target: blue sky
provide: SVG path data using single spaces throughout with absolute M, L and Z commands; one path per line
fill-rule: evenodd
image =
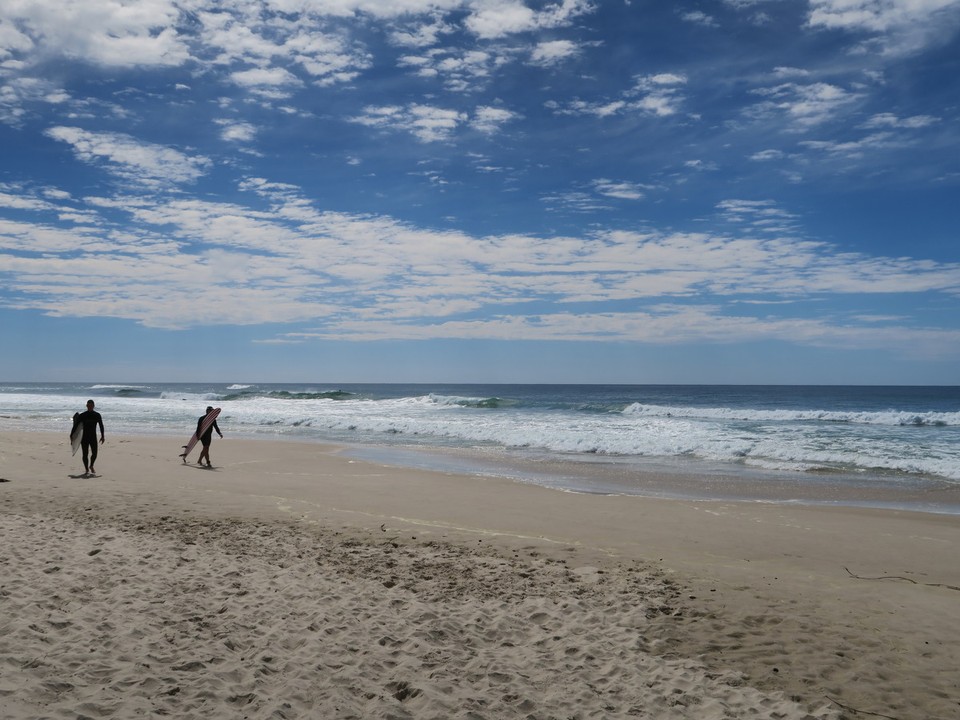
M 4 340 L 0 375 L 10 380 L 139 381 L 801 383 L 960 384 L 960 123 L 960 3 L 956 0 L 704 0 L 700 2 L 453 0 L 5 0 L 0 6 L 0 311 Z

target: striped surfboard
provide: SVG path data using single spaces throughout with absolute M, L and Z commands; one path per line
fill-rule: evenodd
M 183 446 L 184 450 L 180 455 L 185 464 L 187 461 L 187 457 L 192 450 L 199 441 L 200 437 L 210 428 L 221 412 L 221 408 L 215 408 L 206 415 L 197 431 L 192 436 L 186 445 Z

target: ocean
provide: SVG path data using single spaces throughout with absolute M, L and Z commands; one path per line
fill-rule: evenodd
M 172 461 L 209 404 L 222 408 L 219 424 L 228 439 L 268 438 L 342 445 L 355 457 L 378 462 L 487 477 L 499 477 L 545 485 L 572 492 L 791 503 L 841 504 L 960 514 L 960 387 L 605 385 L 294 384 L 48 383 L 0 383 L 0 430 L 62 432 L 65 444 L 73 415 L 91 397 L 103 415 L 108 438 L 119 435 L 170 435 Z M 226 446 L 216 452 L 226 462 Z

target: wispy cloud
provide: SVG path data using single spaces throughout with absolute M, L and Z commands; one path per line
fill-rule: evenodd
M 247 143 L 251 141 L 255 138 L 257 130 L 253 124 L 247 122 L 230 120 L 218 120 L 217 123 L 221 128 L 221 137 L 225 140 L 229 142 Z
M 531 60 L 534 64 L 547 67 L 556 65 L 578 54 L 580 50 L 577 44 L 568 40 L 552 40 L 538 43 L 531 53 Z
M 109 172 L 133 184 L 151 186 L 193 182 L 205 173 L 213 163 L 208 158 L 201 156 L 190 156 L 172 148 L 140 141 L 128 135 L 117 133 L 90 132 L 76 127 L 58 126 L 49 129 L 46 134 L 56 140 L 69 144 L 79 159 L 90 164 L 103 167 Z
M 960 332 L 954 330 L 915 329 L 893 322 L 885 324 L 838 320 L 759 317 L 727 314 L 715 306 L 693 307 L 678 305 L 660 305 L 648 310 L 631 312 L 587 313 L 562 312 L 532 316 L 502 315 L 486 319 L 450 320 L 427 324 L 408 324 L 346 321 L 333 328 L 283 334 L 279 340 L 295 342 L 322 339 L 378 340 L 386 334 L 397 340 L 476 339 L 511 341 L 621 342 L 628 341 L 659 345 L 679 345 L 691 343 L 730 344 L 777 340 L 785 343 L 862 350 L 898 350 L 903 354 L 935 359 L 950 358 L 960 346 Z
M 458 111 L 417 104 L 404 107 L 392 106 L 367 107 L 362 115 L 350 119 L 354 122 L 372 127 L 409 132 L 424 142 L 434 142 L 448 139 L 456 129 L 467 121 L 467 114 Z
M 433 49 L 422 55 L 408 55 L 399 59 L 399 66 L 410 68 L 421 78 L 438 78 L 447 89 L 456 92 L 466 92 L 477 88 L 479 84 L 489 79 L 494 68 L 506 62 L 505 58 L 486 50 L 449 48 L 451 49 Z
M 267 209 L 194 199 L 124 196 L 93 198 L 68 207 L 97 215 L 99 221 L 81 230 L 65 231 L 39 218 L 0 223 L 0 256 L 11 305 L 56 314 L 124 317 L 153 327 L 182 327 L 211 323 L 244 324 L 307 322 L 319 327 L 305 336 L 375 339 L 421 337 L 525 337 L 529 339 L 680 341 L 728 342 L 737 339 L 779 338 L 831 345 L 851 336 L 866 345 L 892 339 L 889 324 L 875 318 L 857 325 L 851 318 L 804 320 L 783 316 L 751 317 L 730 311 L 734 301 L 803 300 L 830 294 L 960 293 L 960 265 L 844 252 L 826 243 L 799 240 L 790 234 L 798 219 L 770 201 L 728 200 L 717 206 L 724 219 L 747 230 L 736 234 L 606 231 L 587 236 L 473 235 L 424 229 L 386 217 L 324 212 L 303 197 L 297 187 L 253 178 L 242 187 L 267 202 Z M 60 203 L 10 186 L 0 199 L 28 213 L 45 214 Z M 947 331 L 909 330 L 898 336 L 954 343 L 957 338 Z M 608 302 L 634 304 L 630 312 L 603 309 Z M 116 214 L 129 216 L 121 233 Z M 469 317 L 482 310 L 486 320 Z
M 684 98 L 679 89 L 688 81 L 683 75 L 671 73 L 635 77 L 635 84 L 618 97 L 595 101 L 586 101 L 579 99 L 567 101 L 550 101 L 546 106 L 558 114 L 571 115 L 590 115 L 602 118 L 618 115 L 636 113 L 654 116 L 665 117 L 678 113 Z
M 18 77 L 10 80 L 0 86 L 0 121 L 16 126 L 20 125 L 27 115 L 31 106 L 42 105 L 61 105 L 69 102 L 70 96 L 66 91 L 51 81 L 32 77 Z
M 260 95 L 278 99 L 289 97 L 295 88 L 302 86 L 302 81 L 286 69 L 274 67 L 275 68 L 255 68 L 232 73 L 231 78 L 236 84 Z
M 805 131 L 834 119 L 863 97 L 860 93 L 849 91 L 831 83 L 818 82 L 809 84 L 787 83 L 754 90 L 753 93 L 767 99 L 749 110 L 749 114 L 759 118 L 768 118 L 774 115 L 784 115 L 793 129 L 799 131 Z
M 940 119 L 929 115 L 919 115 L 903 118 L 898 117 L 891 113 L 881 113 L 873 116 L 863 124 L 863 127 L 870 129 L 875 128 L 919 129 L 938 123 Z
M 486 106 L 482 107 L 478 107 L 474 112 L 471 122 L 472 127 L 481 132 L 487 134 L 492 134 L 496 132 L 506 123 L 516 119 L 518 115 L 512 111 L 502 108 Z
M 505 124 L 518 118 L 517 114 L 507 109 L 489 106 L 476 107 L 472 112 L 468 112 L 416 104 L 405 106 L 375 106 L 364 108 L 364 114 L 351 118 L 352 122 L 371 127 L 410 133 L 425 143 L 450 140 L 459 129 L 469 126 L 483 134 L 489 135 L 495 133 Z
M 591 11 L 593 7 L 593 0 L 563 0 L 547 4 L 540 10 L 531 9 L 518 0 L 494 0 L 486 2 L 480 2 L 473 6 L 473 11 L 466 19 L 465 26 L 469 31 L 484 39 L 495 39 L 518 33 L 566 26 L 579 16 Z
M 747 227 L 755 231 L 778 234 L 782 236 L 797 232 L 798 224 L 796 216 L 780 207 L 773 200 L 743 200 L 735 199 L 720 202 L 716 207 L 725 221 Z
M 684 21 L 691 23 L 708 27 L 716 27 L 718 24 L 715 18 L 699 10 L 697 11 L 690 11 L 682 12 L 680 16 Z
M 779 160 L 783 159 L 786 155 L 783 151 L 776 149 L 767 149 L 752 154 L 749 159 L 753 161 L 764 162 Z
M 960 22 L 960 4 L 955 0 L 810 0 L 809 26 L 814 28 L 837 29 L 873 36 L 865 43 L 877 45 L 886 53 L 900 54 L 913 52 L 931 43 L 938 43 L 951 35 Z
M 597 193 L 608 197 L 629 200 L 639 200 L 644 198 L 647 187 L 636 183 L 621 181 L 615 181 L 607 179 L 599 179 L 592 182 Z

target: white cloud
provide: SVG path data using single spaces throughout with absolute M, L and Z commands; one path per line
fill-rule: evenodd
M 783 235 L 787 235 L 797 231 L 796 215 L 780 208 L 773 200 L 747 200 L 733 199 L 718 203 L 717 208 L 723 218 L 727 222 L 749 227 L 754 231 Z
M 679 88 L 687 83 L 685 76 L 671 73 L 663 73 L 654 75 L 637 77 L 634 89 L 628 95 L 641 95 L 640 99 L 632 103 L 632 107 L 660 116 L 668 116 L 677 113 L 683 98 L 679 93 Z
M 882 128 L 915 129 L 924 128 L 939 122 L 940 119 L 929 115 L 920 115 L 904 118 L 900 118 L 891 113 L 882 113 L 873 116 L 862 126 L 866 128 Z
M 885 32 L 896 28 L 921 22 L 928 22 L 945 9 L 954 8 L 958 5 L 957 0 L 809 0 L 811 11 L 808 19 L 809 25 L 875 32 Z
M 284 68 L 272 67 L 274 68 L 254 68 L 242 71 L 238 71 L 231 74 L 232 81 L 238 85 L 261 95 L 276 98 L 286 98 L 292 94 L 291 88 L 296 88 L 303 84 L 301 80 Z
M 471 126 L 479 131 L 487 134 L 491 134 L 499 130 L 502 125 L 517 118 L 517 114 L 511 111 L 502 108 L 485 106 L 477 108 L 471 121 Z
M 769 149 L 760 151 L 751 155 L 749 159 L 753 161 L 758 161 L 763 162 L 777 160 L 784 158 L 786 156 L 784 152 L 776 149 Z
M 555 40 L 538 43 L 531 53 L 531 62 L 536 65 L 547 67 L 557 65 L 571 57 L 576 56 L 580 51 L 579 47 L 571 41 L 565 40 Z
M 20 31 L 8 17 L 4 17 L 3 9 L 0 9 L 0 60 L 4 60 L 13 56 L 22 54 L 30 50 L 34 47 L 34 42 L 28 35 Z
M 699 172 L 714 171 L 717 169 L 716 163 L 699 159 L 686 160 L 682 163 L 685 168 Z
M 960 23 L 960 2 L 956 0 L 810 0 L 809 27 L 833 30 L 837 29 L 875 36 L 875 44 L 888 54 L 900 55 L 913 52 L 929 45 L 943 42 L 953 35 Z
M 570 191 L 546 195 L 542 199 L 548 211 L 554 212 L 558 211 L 580 213 L 592 213 L 612 209 L 609 204 L 597 198 L 596 194 L 580 191 Z
M 593 184 L 595 191 L 599 194 L 612 198 L 630 200 L 639 200 L 644 198 L 646 187 L 635 183 L 620 181 L 614 181 L 602 178 L 594 181 Z
M 321 85 L 349 82 L 373 64 L 369 53 L 360 49 L 348 47 L 344 38 L 329 34 L 323 34 L 308 29 L 288 39 L 281 50 L 293 62 L 297 63 L 313 78 Z
M 367 126 L 411 133 L 423 142 L 435 142 L 449 139 L 457 129 L 467 122 L 469 116 L 463 112 L 419 104 L 412 104 L 404 107 L 396 106 L 373 106 L 365 108 L 363 115 L 350 118 L 351 121 Z
M 724 4 L 734 8 L 739 11 L 750 11 L 749 20 L 753 25 L 762 26 L 772 21 L 771 16 L 766 12 L 762 10 L 753 10 L 759 6 L 778 3 L 784 0 L 723 0 Z
M 902 146 L 890 132 L 877 132 L 858 140 L 846 141 L 820 141 L 814 140 L 804 141 L 800 143 L 803 147 L 837 156 L 842 156 L 850 158 L 860 157 L 869 152 L 881 149 Z
M 28 210 L 35 211 L 56 209 L 57 206 L 53 204 L 34 197 L 17 193 L 11 193 L 5 192 L 0 186 L 0 208 L 4 208 L 18 210 Z
M 172 0 L 144 0 L 134 3 L 109 2 L 105 0 L 78 0 L 70 3 L 59 0 L 6 0 L 0 6 L 0 21 L 5 29 L 0 34 L 0 54 L 18 55 L 32 50 L 39 56 L 60 55 L 100 65 L 122 67 L 147 66 L 175 66 L 183 64 L 189 57 L 187 45 L 174 28 L 181 10 Z
M 757 89 L 752 92 L 769 99 L 750 109 L 749 113 L 759 117 L 769 118 L 775 115 L 784 115 L 795 130 L 805 131 L 836 118 L 850 106 L 861 100 L 862 96 L 828 83 L 819 82 L 809 84 L 787 83 L 768 88 Z
M 680 14 L 682 20 L 707 27 L 716 27 L 718 24 L 714 18 L 701 11 L 688 11 Z
M 545 6 L 540 10 L 533 10 L 518 0 L 485 0 L 474 4 L 470 15 L 464 23 L 467 29 L 481 38 L 486 39 L 501 38 L 511 34 L 566 26 L 579 16 L 593 10 L 592 0 L 563 0 Z
M 9 307 L 32 308 L 51 314 L 127 318 L 150 326 L 175 328 L 206 324 L 314 323 L 316 331 L 284 337 L 290 341 L 312 336 L 363 339 L 448 337 L 590 340 L 632 340 L 658 343 L 775 338 L 809 344 L 923 343 L 957 349 L 957 332 L 895 328 L 874 317 L 856 326 L 828 320 L 737 316 L 723 308 L 734 301 L 774 303 L 829 294 L 960 292 L 960 265 L 842 252 L 829 244 L 796 240 L 782 231 L 796 219 L 769 200 L 727 200 L 717 207 L 726 219 L 746 225 L 749 234 L 676 233 L 611 231 L 589 236 L 472 235 L 423 229 L 385 217 L 322 212 L 293 186 L 252 178 L 240 189 L 255 192 L 269 207 L 257 210 L 240 204 L 137 195 L 87 200 L 84 207 L 67 206 L 98 220 L 88 226 L 63 230 L 43 220 L 0 221 L 0 265 Z M 0 200 L 46 218 L 50 201 L 35 202 L 17 186 L 6 186 Z M 630 184 L 599 179 L 594 188 L 631 195 Z M 635 309 L 614 313 L 603 303 L 629 301 Z M 464 315 L 483 311 L 487 320 L 468 320 Z M 107 217 L 130 216 L 115 226 Z
M 102 165 L 110 172 L 132 183 L 153 186 L 193 182 L 205 173 L 212 163 L 204 156 L 189 156 L 172 148 L 140 141 L 130 136 L 118 133 L 96 133 L 73 127 L 58 126 L 49 129 L 46 133 L 51 138 L 69 144 L 78 158 L 93 165 Z
M 810 71 L 798 68 L 786 66 L 779 66 L 774 68 L 773 73 L 775 77 L 780 79 L 795 78 L 799 77 L 804 78 L 810 76 Z
M 391 41 L 398 46 L 405 47 L 423 48 L 435 45 L 443 35 L 453 32 L 454 27 L 441 19 L 432 19 L 427 22 L 415 24 L 394 30 L 390 36 Z
M 763 4 L 768 3 L 782 1 L 780 0 L 723 0 L 723 3 L 729 6 L 739 10 L 750 8 Z
M 548 108 L 561 115 L 592 115 L 602 118 L 616 115 L 636 113 L 664 117 L 677 114 L 684 99 L 679 90 L 687 81 L 685 76 L 671 73 L 636 77 L 634 86 L 615 99 L 596 102 L 589 102 L 578 99 L 565 102 L 552 101 L 547 103 Z
M 325 212 L 292 186 L 250 179 L 241 189 L 259 194 L 251 204 L 184 197 L 171 185 L 195 182 L 211 169 L 211 159 L 193 151 L 143 141 L 129 134 L 90 131 L 112 109 L 105 100 L 76 99 L 51 80 L 30 77 L 43 59 L 64 68 L 63 58 L 110 67 L 109 78 L 126 78 L 117 68 L 151 65 L 164 71 L 145 83 L 103 83 L 129 111 L 128 124 L 147 136 L 148 95 L 177 87 L 163 133 L 184 132 L 186 116 L 203 137 L 216 130 L 237 159 L 260 134 L 282 133 L 308 115 L 314 123 L 310 151 L 330 168 L 364 162 L 348 178 L 386 174 L 371 146 L 338 144 L 326 134 L 343 115 L 379 134 L 402 133 L 428 144 L 466 138 L 477 143 L 513 127 L 535 132 L 534 121 L 508 108 L 522 106 L 505 88 L 488 87 L 508 65 L 527 62 L 551 71 L 523 70 L 559 93 L 549 107 L 558 114 L 628 118 L 616 130 L 633 131 L 669 118 L 686 119 L 712 77 L 697 54 L 695 82 L 646 57 L 649 73 L 611 87 L 586 75 L 569 78 L 553 68 L 586 52 L 582 37 L 599 37 L 570 26 L 598 3 L 544 0 L 251 0 L 235 4 L 206 0 L 6 0 L 0 7 L 0 59 L 4 59 L 0 117 L 17 124 L 40 107 L 59 116 L 46 133 L 83 161 L 125 180 L 129 195 L 81 199 L 83 178 L 76 178 L 74 197 L 50 187 L 31 194 L 14 186 L 0 188 L 0 274 L 16 303 L 48 312 L 116 316 L 163 327 L 183 327 L 196 322 L 257 323 L 316 320 L 321 332 L 375 338 L 403 335 L 638 338 L 661 342 L 693 337 L 830 337 L 838 328 L 830 322 L 726 316 L 730 302 L 783 302 L 836 293 L 960 293 L 960 269 L 954 264 L 846 253 L 831 245 L 798 241 L 797 218 L 771 201 L 729 200 L 718 205 L 708 233 L 585 231 L 579 236 L 437 232 L 384 217 Z M 789 158 L 813 167 L 814 151 L 846 158 L 896 146 L 945 120 L 906 105 L 885 104 L 901 113 L 856 114 L 860 129 L 850 141 L 849 119 L 870 90 L 847 79 L 819 83 L 810 71 L 765 61 L 762 74 L 772 86 L 762 90 L 753 114 L 811 134 L 802 146 L 810 153 Z M 737 76 L 697 138 L 662 135 L 632 138 L 628 167 L 581 172 L 576 184 L 558 177 L 558 186 L 575 191 L 541 196 L 547 209 L 574 212 L 623 210 L 642 228 L 649 222 L 638 204 L 652 188 L 631 180 L 677 169 L 711 169 L 728 101 L 739 102 L 750 76 Z M 908 8 L 902 0 L 844 3 L 872 11 L 874 26 L 841 12 L 844 4 L 822 0 L 813 8 L 826 14 L 810 26 L 891 36 L 921 27 L 912 20 L 894 24 L 891 8 Z M 524 139 L 487 140 L 491 156 L 467 161 L 480 172 L 500 172 L 498 190 L 515 191 L 522 174 L 560 161 L 560 153 L 545 159 L 506 155 Z M 401 72 L 384 65 L 369 87 L 388 90 L 374 97 L 358 82 L 386 38 L 402 51 Z M 424 176 L 437 185 L 460 178 L 450 149 L 432 147 Z M 611 146 L 589 141 L 611 129 L 601 122 L 577 122 L 584 135 L 567 137 L 564 158 Z M 749 159 L 770 162 L 788 157 L 766 133 L 757 133 Z M 297 97 L 276 110 L 301 118 L 264 119 L 258 99 Z M 952 5 L 917 0 L 918 16 L 943 18 Z M 724 133 L 724 158 L 746 154 L 731 133 Z M 195 293 L 205 306 L 202 318 L 181 299 Z M 71 30 L 83 7 L 105 22 L 96 28 L 84 18 Z M 713 17 L 693 10 L 680 19 L 710 25 Z M 339 83 L 338 91 L 307 97 L 308 90 Z M 641 309 L 628 313 L 605 312 L 610 302 Z M 849 120 L 846 134 L 827 125 L 836 118 Z M 447 207 L 434 214 L 438 223 L 457 213 Z M 493 316 L 484 322 L 467 321 L 467 312 Z M 727 3 L 756 10 L 761 0 Z M 815 63 L 838 71 L 835 56 Z M 358 202 L 376 202 L 374 188 Z M 176 77 L 164 68 L 183 64 Z
M 11 0 L 0 4 L 0 58 L 20 58 L 26 65 L 52 57 L 64 57 L 98 65 L 125 68 L 179 66 L 192 61 L 208 66 L 230 68 L 229 78 L 252 92 L 272 98 L 285 97 L 293 86 L 306 80 L 321 85 L 349 82 L 373 63 L 365 49 L 350 42 L 343 31 L 327 32 L 324 17 L 344 14 L 331 3 L 288 3 L 290 16 L 281 21 L 275 17 L 276 3 L 266 0 L 223 5 L 212 0 L 192 0 L 187 4 L 173 0 L 140 0 L 120 3 L 107 0 Z M 436 4 L 412 3 L 394 12 L 428 12 L 436 9 Z M 370 13 L 389 4 L 354 2 L 349 12 L 362 9 Z
M 31 107 L 38 104 L 57 105 L 68 103 L 70 99 L 69 94 L 57 85 L 48 80 L 34 77 L 20 77 L 12 79 L 0 86 L 0 121 L 16 126 L 21 124 Z
M 244 143 L 251 142 L 256 136 L 257 128 L 250 123 L 240 121 L 228 120 L 217 120 L 217 124 L 221 126 L 221 138 L 229 142 L 237 142 Z
M 477 89 L 479 82 L 486 81 L 490 76 L 493 69 L 505 63 L 506 59 L 496 54 L 483 50 L 455 49 L 434 49 L 421 56 L 404 56 L 398 61 L 401 67 L 413 67 L 421 77 L 440 77 L 447 89 L 456 92 L 465 92 Z
M 403 323 L 374 320 L 366 321 L 345 320 L 322 330 L 288 333 L 276 338 L 277 342 L 300 342 L 316 339 L 372 341 L 388 338 L 396 340 L 465 339 L 541 341 L 634 342 L 662 345 L 701 343 L 725 344 L 776 339 L 786 343 L 861 350 L 879 349 L 940 359 L 954 357 L 960 347 L 960 332 L 952 330 L 916 329 L 901 325 L 880 325 L 866 321 L 861 324 L 824 319 L 762 318 L 732 315 L 715 306 L 660 305 L 645 311 L 590 313 L 553 312 L 528 316 L 503 314 L 480 320 L 450 320 L 431 323 Z

